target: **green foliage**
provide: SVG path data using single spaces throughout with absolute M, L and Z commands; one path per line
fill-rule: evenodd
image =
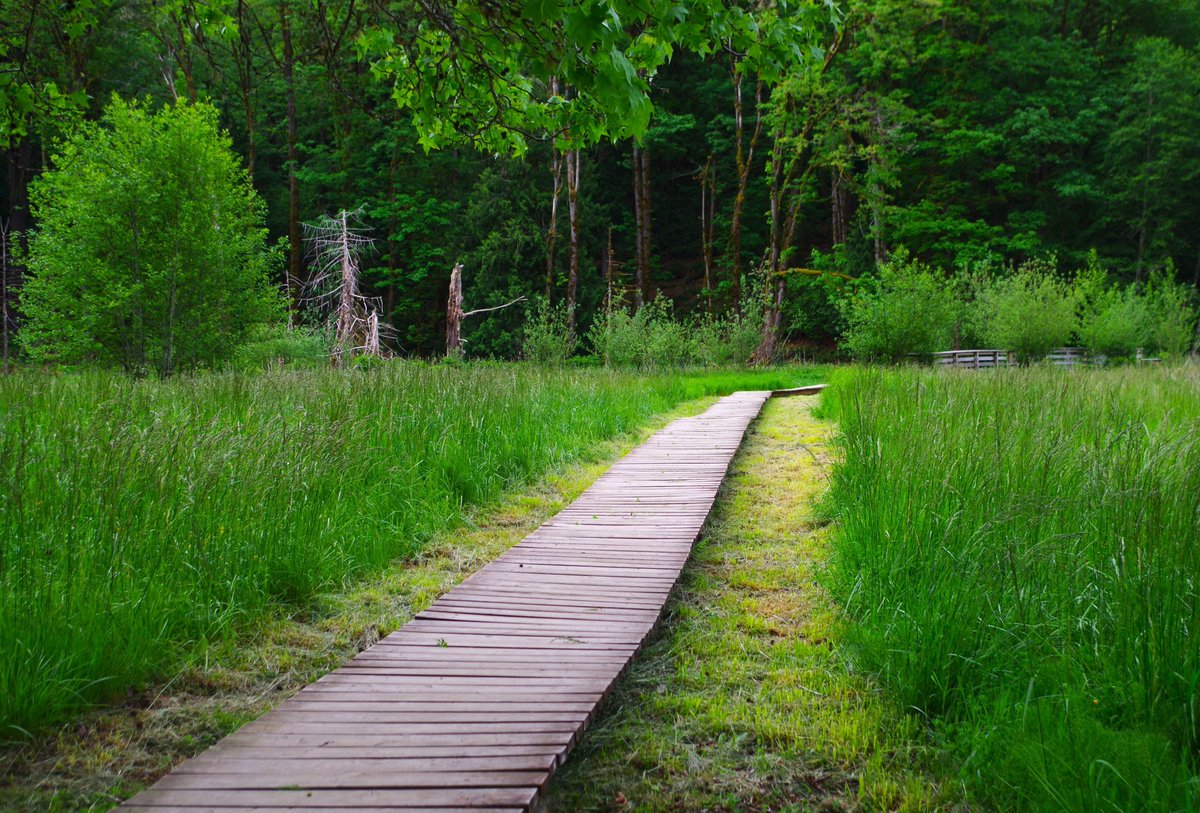
M 217 129 L 217 110 L 203 105 L 165 107 L 158 111 L 114 97 L 100 122 L 82 125 L 63 143 L 54 160 L 57 169 L 44 175 L 35 186 L 33 201 L 40 222 L 29 249 L 32 276 L 21 293 L 28 320 L 21 337 L 32 357 L 39 360 L 115 364 L 133 373 L 153 369 L 161 375 L 218 363 L 228 358 L 255 327 L 279 316 L 278 297 L 266 280 L 273 261 L 263 226 L 263 206 L 231 151 L 229 139 Z
M 1105 271 L 1097 266 L 1092 264 L 1076 278 L 1076 287 L 1079 312 L 1077 332 L 1081 345 L 1094 355 L 1112 358 L 1132 358 L 1137 350 L 1146 346 L 1147 329 L 1150 325 L 1150 314 L 1144 299 L 1134 287 L 1123 287 L 1111 284 Z
M 709 366 L 722 366 L 744 364 L 750 359 L 762 337 L 761 313 L 749 310 L 740 316 L 731 314 L 721 317 L 706 314 L 698 318 L 690 327 L 691 343 L 691 358 L 694 363 Z
M 750 309 L 740 316 L 715 317 L 706 315 L 695 319 L 676 317 L 669 300 L 659 296 L 634 313 L 618 308 L 610 316 L 599 316 L 586 338 L 591 348 L 608 366 L 648 368 L 696 365 L 701 366 L 724 366 L 745 363 L 751 356 L 761 338 L 761 314 Z
M 838 522 L 830 584 L 847 611 L 861 668 L 878 673 L 898 700 L 935 725 L 939 736 L 962 756 L 964 781 L 998 809 L 1174 811 L 1196 809 L 1200 794 L 1194 775 L 1200 753 L 1200 599 L 1194 580 L 1200 569 L 1200 435 L 1200 368 L 1192 366 L 1091 371 L 1085 377 L 1051 369 L 1016 369 L 958 375 L 926 371 L 846 371 L 835 378 L 832 410 L 841 427 L 844 459 L 834 473 L 830 510 Z
M 77 84 L 81 77 L 73 74 L 69 58 L 79 53 L 85 43 L 95 37 L 97 29 L 115 4 L 107 0 L 38 8 L 31 12 L 16 0 L 0 0 L 0 16 L 6 23 L 0 31 L 0 147 L 14 147 L 31 134 L 79 117 L 88 107 L 88 93 Z
M 1195 136 L 1200 127 L 1200 56 L 1193 43 L 1184 48 L 1163 37 L 1147 37 L 1133 45 L 1131 59 L 1117 80 L 1114 96 L 1115 117 L 1103 159 L 1109 182 L 1108 210 L 1104 222 L 1134 238 L 1127 255 L 1139 273 L 1146 265 L 1161 265 L 1167 257 L 1186 257 L 1193 245 L 1186 236 L 1190 231 L 1190 214 L 1198 199 L 1196 188 L 1200 178 L 1200 141 Z
M 899 251 L 891 260 L 880 268 L 879 277 L 863 280 L 859 287 L 839 302 L 845 325 L 842 347 L 854 357 L 863 360 L 897 362 L 906 360 L 912 354 L 922 354 L 948 349 L 959 309 L 955 296 L 944 278 L 935 270 Z
M 1075 330 L 1077 294 L 1073 287 L 1061 279 L 1052 260 L 1029 260 L 1008 275 L 982 279 L 976 294 L 977 315 L 981 337 L 988 346 L 1012 351 L 1021 364 L 1041 361 L 1051 350 L 1067 345 Z
M 1145 291 L 1146 308 L 1149 324 L 1147 332 L 1147 348 L 1168 356 L 1179 356 L 1195 348 L 1200 340 L 1196 333 L 1197 327 L 1196 288 L 1175 281 L 1174 267 L 1169 262 L 1165 269 L 1150 274 Z
M 687 330 L 674 320 L 670 302 L 660 296 L 634 312 L 619 308 L 597 319 L 587 337 L 590 346 L 606 365 L 621 367 L 648 367 L 681 364 L 687 359 Z
M 315 368 L 329 365 L 333 337 L 324 331 L 308 327 L 297 327 L 285 324 L 260 327 L 249 336 L 246 342 L 238 347 L 230 361 L 232 369 L 247 373 L 258 372 L 282 367 L 297 368 Z
M 392 361 L 364 369 L 289 370 L 256 375 L 211 374 L 147 381 L 96 371 L 76 375 L 33 372 L 0 377 L 0 617 L 0 737 L 9 738 L 62 718 L 81 705 L 119 695 L 126 687 L 177 668 L 196 643 L 221 636 L 281 603 L 302 606 L 315 592 L 415 552 L 431 534 L 461 522 L 466 507 L 494 501 L 503 490 L 588 453 L 598 441 L 630 430 L 684 400 L 745 389 L 786 387 L 814 380 L 812 371 L 795 369 L 736 374 L 636 376 L 601 370 L 542 370 L 530 365 L 433 365 Z
M 531 309 L 525 325 L 522 346 L 522 358 L 541 364 L 562 364 L 572 355 L 578 344 L 578 340 L 568 329 L 568 310 L 565 303 L 549 305 L 544 298 L 539 298 Z
M 395 104 L 409 112 L 427 150 L 465 141 L 490 152 L 524 153 L 527 132 L 550 132 L 578 145 L 645 135 L 653 108 L 650 96 L 651 80 L 679 49 L 706 55 L 727 47 L 744 54 L 744 68 L 771 81 L 811 57 L 804 47 L 812 31 L 809 21 L 825 10 L 790 0 L 751 10 L 710 0 L 684 7 L 660 0 L 636 5 L 625 3 L 585 3 L 574 0 L 535 0 L 498 6 L 473 0 L 456 0 L 431 10 L 411 8 L 363 31 L 356 44 L 360 55 L 371 59 L 374 75 L 391 83 Z M 551 79 L 560 84 L 551 93 Z

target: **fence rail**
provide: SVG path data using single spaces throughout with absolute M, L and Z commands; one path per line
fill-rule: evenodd
M 962 349 L 925 354 L 931 359 L 934 366 L 970 369 L 985 369 L 1012 366 L 1016 364 L 1015 354 L 1009 351 L 997 349 Z M 1045 356 L 1045 361 L 1061 367 L 1090 366 L 1094 361 L 1085 349 L 1076 347 L 1064 347 L 1053 350 Z

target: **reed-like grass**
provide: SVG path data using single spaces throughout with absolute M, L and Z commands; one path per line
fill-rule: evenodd
M 1200 368 L 1094 371 L 1028 370 L 965 372 L 855 370 L 837 376 L 826 411 L 840 420 L 844 458 L 835 473 L 830 509 L 839 521 L 830 581 L 847 608 L 861 666 L 876 673 L 962 755 L 965 774 L 977 793 L 1004 809 L 1095 811 L 1200 810 L 1200 598 Z
M 541 370 L 525 365 L 433 366 L 398 362 L 367 370 L 291 372 L 253 376 L 222 374 L 158 382 L 96 372 L 60 375 L 32 371 L 0 378 L 0 740 L 61 720 L 83 704 L 102 701 L 176 666 L 208 640 L 239 630 L 273 604 L 300 605 L 315 592 L 415 552 L 429 536 L 462 521 L 464 508 L 490 502 L 504 490 L 585 454 L 601 440 L 627 431 L 681 401 L 740 389 L 793 386 L 814 379 L 811 369 L 646 377 L 598 370 Z

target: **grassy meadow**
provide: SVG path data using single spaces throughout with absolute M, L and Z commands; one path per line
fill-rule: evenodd
M 779 388 L 817 380 L 815 370 L 787 369 L 749 373 L 636 375 L 599 370 L 537 369 L 527 365 L 430 366 L 418 363 L 390 363 L 366 370 L 285 372 L 250 376 L 223 374 L 155 381 L 98 372 L 62 374 L 26 372 L 0 378 L 0 739 L 16 739 L 163 673 L 276 606 L 302 607 L 316 592 L 379 569 L 392 560 L 414 554 L 430 536 L 462 522 L 466 509 L 495 501 L 505 490 L 539 476 L 686 400 L 748 388 Z
M 851 656 L 859 669 L 876 674 L 896 699 L 930 722 L 937 742 L 957 754 L 973 797 L 1002 809 L 1050 811 L 1200 811 L 1200 595 L 1200 369 L 1194 365 L 1167 369 L 1080 370 L 1028 369 L 981 372 L 852 369 L 838 373 L 822 409 L 840 423 L 842 461 L 836 469 L 826 510 L 838 521 L 828 582 L 845 611 Z

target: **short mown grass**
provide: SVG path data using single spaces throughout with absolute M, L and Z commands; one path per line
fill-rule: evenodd
M 549 788 L 550 811 L 744 811 L 937 810 L 961 804 L 955 786 L 939 781 L 936 754 L 925 749 L 919 724 L 882 694 L 871 679 L 851 672 L 841 641 L 842 623 L 820 581 L 829 546 L 829 527 L 813 510 L 826 488 L 833 425 L 810 415 L 810 398 L 788 398 L 769 402 L 735 461 L 709 527 L 684 572 L 656 639 L 641 654 Z
M 300 610 L 318 593 L 377 571 L 399 557 L 413 556 L 433 536 L 464 521 L 467 511 L 586 453 L 607 438 L 631 431 L 680 402 L 739 389 L 791 386 L 813 380 L 813 370 L 790 369 L 735 373 L 634 375 L 597 370 L 543 370 L 527 365 L 434 366 L 397 361 L 367 369 L 207 375 L 163 381 L 134 380 L 102 372 L 27 372 L 0 378 L 0 739 L 18 739 L 174 670 L 216 641 L 251 627 L 256 619 L 281 607 Z
M 843 462 L 835 469 L 830 510 L 837 520 L 831 585 L 851 620 L 857 663 L 916 713 L 958 758 L 971 793 L 1004 809 L 1058 811 L 1200 811 L 1200 368 L 1194 365 L 1163 369 L 1083 370 L 1030 369 L 966 372 L 852 370 L 837 375 L 825 412 L 841 423 Z
M 468 511 L 459 526 L 435 534 L 419 552 L 349 586 L 315 594 L 300 613 L 283 606 L 272 609 L 241 634 L 226 636 L 192 652 L 187 662 L 174 674 L 126 693 L 118 703 L 78 712 L 71 721 L 26 741 L 0 748 L 0 810 L 16 813 L 66 813 L 104 811 L 157 779 L 182 759 L 195 754 L 270 709 L 295 692 L 408 621 L 453 586 L 517 542 L 572 501 L 619 457 L 671 419 L 699 413 L 716 399 L 706 398 L 686 402 L 648 421 L 638 429 L 593 446 L 580 460 L 554 469 L 536 482 L 505 493 L 494 506 Z

